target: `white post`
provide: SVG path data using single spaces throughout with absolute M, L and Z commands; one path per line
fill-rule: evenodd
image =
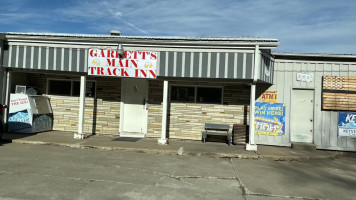
M 158 141 L 159 144 L 163 144 L 164 145 L 168 143 L 168 140 L 166 136 L 167 118 L 168 100 L 168 81 L 165 80 L 164 82 L 163 93 L 163 103 L 162 118 L 162 122 L 161 137 Z
M 257 151 L 257 145 L 255 144 L 254 137 L 255 136 L 254 134 L 255 128 L 254 123 L 255 119 L 254 115 L 255 107 L 255 98 L 256 86 L 255 84 L 251 84 L 250 97 L 250 109 L 249 113 L 250 117 L 249 126 L 249 142 L 250 143 L 246 144 L 246 150 L 251 151 Z
M 6 76 L 6 87 L 5 102 L 5 106 L 6 104 L 9 108 L 10 91 L 11 85 L 11 72 L 9 71 L 7 71 Z M 8 119 L 8 110 L 10 109 L 6 108 L 4 113 L 3 122 L 5 124 L 7 123 Z
M 80 87 L 80 99 L 79 114 L 78 129 L 78 133 L 75 133 L 74 136 L 75 139 L 83 139 L 87 137 L 87 136 L 84 132 L 83 134 L 84 122 L 84 116 L 85 104 L 86 86 L 86 76 L 81 76 Z
M 251 84 L 250 97 L 250 113 L 249 111 L 250 116 L 249 127 L 249 142 L 250 143 L 246 144 L 246 150 L 253 151 L 257 151 L 257 146 L 254 139 L 255 135 L 254 133 L 255 131 L 254 121 L 255 102 L 256 84 L 258 80 L 259 71 L 261 66 L 260 63 L 261 56 L 260 54 L 259 45 L 256 45 L 255 48 L 254 57 L 253 76 L 253 83 Z

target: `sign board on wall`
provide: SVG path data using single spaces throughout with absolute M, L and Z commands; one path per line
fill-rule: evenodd
M 285 104 L 281 103 L 275 103 L 271 104 L 267 102 L 256 102 L 255 107 L 255 123 L 254 121 L 255 129 L 255 134 L 264 135 L 284 135 L 285 133 Z
M 262 92 L 261 98 L 261 102 L 277 103 L 278 101 L 278 91 L 267 90 L 267 92 L 266 90 L 263 94 Z
M 338 136 L 341 137 L 356 138 L 356 112 L 338 112 Z
M 156 78 L 157 60 L 157 52 L 143 51 L 125 51 L 124 55 L 123 57 L 119 56 L 116 50 L 89 49 L 88 58 L 88 75 L 105 76 L 125 77 L 142 78 Z
M 308 83 L 313 81 L 314 77 L 315 76 L 311 73 L 309 74 L 301 73 L 297 73 L 297 79 L 296 77 L 297 81 L 309 82 Z
M 323 76 L 322 95 L 322 109 L 326 110 L 349 111 L 356 111 L 356 77 L 342 76 Z

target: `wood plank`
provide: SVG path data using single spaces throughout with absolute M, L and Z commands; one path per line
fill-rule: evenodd
M 356 107 L 353 105 L 356 105 L 356 94 L 346 94 L 346 92 L 352 92 L 352 91 L 356 92 L 356 77 L 340 76 L 323 76 L 323 90 L 328 90 L 345 91 L 345 93 L 322 92 L 322 108 L 326 110 L 347 110 L 352 111 L 356 110 Z

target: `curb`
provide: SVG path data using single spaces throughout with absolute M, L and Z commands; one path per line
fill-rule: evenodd
M 159 154 L 172 155 L 179 155 L 177 150 L 169 150 L 163 149 L 165 150 L 151 149 L 134 148 L 118 147 L 109 147 L 105 146 L 87 145 L 79 143 L 71 144 L 64 143 L 50 142 L 37 141 L 33 141 L 18 139 L 14 139 L 11 143 L 24 144 L 44 145 L 53 146 L 58 146 L 74 148 L 79 149 L 93 149 L 109 151 L 113 151 L 115 150 L 128 152 L 145 153 Z M 180 156 L 206 156 L 216 158 L 227 158 L 250 159 L 254 159 L 256 160 L 261 158 L 258 154 L 252 155 L 239 154 L 217 153 L 206 152 L 196 153 L 189 152 L 185 152 Z
M 262 155 L 256 152 L 252 155 L 243 154 L 219 153 L 203 152 L 195 153 L 186 151 L 182 154 L 178 154 L 178 150 L 156 149 L 131 148 L 125 147 L 112 147 L 92 145 L 87 145 L 80 143 L 69 144 L 67 143 L 48 142 L 38 141 L 33 141 L 18 139 L 13 139 L 11 143 L 24 144 L 46 145 L 51 146 L 59 146 L 80 149 L 94 149 L 108 151 L 116 151 L 114 150 L 128 152 L 144 153 L 159 154 L 169 155 L 192 156 L 206 156 L 214 158 L 231 158 L 244 159 L 261 160 L 284 161 L 301 161 L 299 162 L 321 159 L 335 159 L 342 154 L 337 154 L 317 156 L 286 156 L 266 155 Z

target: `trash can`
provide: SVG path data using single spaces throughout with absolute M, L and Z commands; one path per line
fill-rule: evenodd
M 248 143 L 249 137 L 249 125 L 239 124 L 234 124 L 233 127 L 232 136 L 233 144 L 238 145 L 246 145 L 244 144 Z

